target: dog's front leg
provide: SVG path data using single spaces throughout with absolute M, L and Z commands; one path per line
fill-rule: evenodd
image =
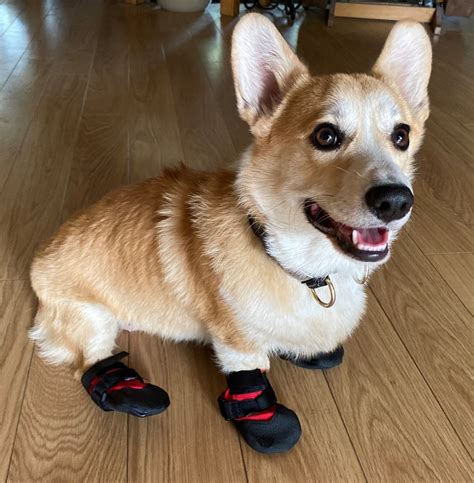
M 247 351 L 243 351 L 237 348 L 220 341 L 214 341 L 213 344 L 218 364 L 224 373 L 226 374 L 239 371 L 252 370 L 257 368 L 263 371 L 268 371 L 270 368 L 270 360 L 265 351 L 255 349 Z
M 227 378 L 227 389 L 219 396 L 218 401 L 222 416 L 233 423 L 248 444 L 257 451 L 264 453 L 275 453 L 288 451 L 296 444 L 302 434 L 299 420 L 293 411 L 278 403 L 274 392 L 267 377 L 267 372 L 270 367 L 270 362 L 266 353 L 258 350 L 246 352 L 242 352 L 228 345 L 218 342 L 214 342 L 214 348 L 218 362 Z

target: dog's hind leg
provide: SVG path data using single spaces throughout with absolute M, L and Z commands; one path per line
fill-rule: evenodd
M 40 300 L 33 327 L 30 331 L 30 337 L 36 342 L 40 356 L 48 363 L 57 365 L 65 363 L 74 365 L 78 376 L 86 369 L 98 361 L 110 356 L 115 346 L 115 342 L 119 329 L 119 324 L 111 312 L 101 305 L 80 301 L 69 301 L 65 300 L 57 301 L 44 301 Z
M 119 330 L 119 322 L 109 310 L 102 305 L 80 301 L 71 302 L 45 303 L 40 301 L 39 307 L 34 326 L 30 332 L 31 338 L 36 341 L 39 348 L 39 355 L 52 364 L 71 363 L 76 367 L 76 376 L 80 378 L 84 387 L 96 404 L 105 411 L 119 411 L 142 417 L 160 413 L 168 407 L 169 401 L 167 393 L 159 387 L 146 383 L 138 373 L 120 361 L 127 353 L 112 355 L 115 345 L 115 340 Z

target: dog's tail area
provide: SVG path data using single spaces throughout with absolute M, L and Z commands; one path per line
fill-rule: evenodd
M 45 304 L 40 301 L 33 327 L 29 330 L 29 336 L 37 345 L 39 356 L 48 363 L 53 365 L 70 364 L 77 361 L 79 355 L 72 342 L 68 338 L 65 327 L 67 313 L 62 309 L 61 305 L 55 305 Z

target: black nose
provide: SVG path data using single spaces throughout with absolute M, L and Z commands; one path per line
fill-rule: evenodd
M 404 217 L 409 211 L 413 205 L 414 199 L 412 192 L 408 187 L 403 185 L 388 184 L 376 186 L 368 190 L 365 197 L 367 205 L 374 214 L 381 220 L 387 223 Z

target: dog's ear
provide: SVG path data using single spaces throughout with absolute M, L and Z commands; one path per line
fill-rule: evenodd
M 232 66 L 239 114 L 253 129 L 254 134 L 262 130 L 257 128 L 256 124 L 263 118 L 268 118 L 274 111 L 279 104 L 290 87 L 294 84 L 298 77 L 309 75 L 307 69 L 299 60 L 272 22 L 262 15 L 252 13 L 244 16 L 238 23 L 234 31 L 232 41 Z
M 423 26 L 415 22 L 404 21 L 396 23 L 389 34 L 382 51 L 373 68 L 373 72 L 396 86 L 416 116 L 424 122 L 429 114 L 429 105 L 427 89 L 431 71 L 432 53 L 430 40 Z

